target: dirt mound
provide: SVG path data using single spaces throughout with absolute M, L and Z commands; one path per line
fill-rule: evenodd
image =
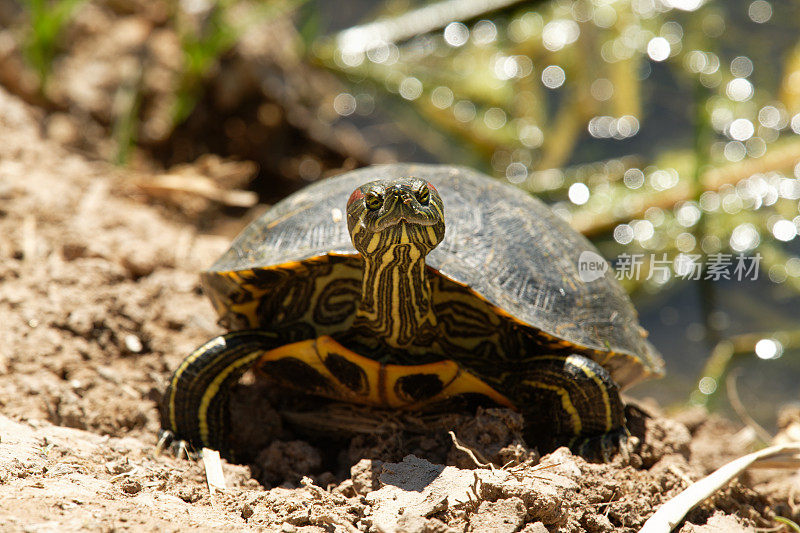
M 475 416 L 456 413 L 434 419 L 369 414 L 328 405 L 325 418 L 269 404 L 258 411 L 275 438 L 254 449 L 254 466 L 225 465 L 227 490 L 210 495 L 201 464 L 152 455 L 159 423 L 156 405 L 165 380 L 186 353 L 219 330 L 211 308 L 200 293 L 197 272 L 226 248 L 228 238 L 204 235 L 168 213 L 131 197 L 125 171 L 78 155 L 43 136 L 39 113 L 0 90 L 0 329 L 4 343 L 0 355 L 0 522 L 11 531 L 233 529 L 300 531 L 591 531 L 635 531 L 663 502 L 722 463 L 748 451 L 748 441 L 734 424 L 702 414 L 686 413 L 676 420 L 631 408 L 632 429 L 640 441 L 627 462 L 618 456 L 611 464 L 590 464 L 563 448 L 540 459 L 519 437 L 520 417 L 509 410 L 484 410 Z M 775 526 L 774 515 L 800 520 L 796 491 L 798 475 L 770 471 L 742 476 L 690 514 L 681 531 L 720 531 Z M 271 398 L 256 383 L 239 385 L 233 404 L 250 406 Z M 798 417 L 787 411 L 785 426 Z M 245 428 L 253 413 L 248 418 L 234 422 Z

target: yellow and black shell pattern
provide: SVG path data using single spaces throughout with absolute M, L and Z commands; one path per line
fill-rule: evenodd
M 446 231 L 444 241 L 426 257 L 429 273 L 468 291 L 502 317 L 530 331 L 546 343 L 581 352 L 605 367 L 621 388 L 663 373 L 663 362 L 639 324 L 634 306 L 609 267 L 600 278 L 584 282 L 579 274 L 579 258 L 584 251 L 597 253 L 596 248 L 539 200 L 514 187 L 467 168 L 441 165 L 391 164 L 359 169 L 313 184 L 279 202 L 257 220 L 250 224 L 202 277 L 203 286 L 221 318 L 221 324 L 231 330 L 264 327 L 283 335 L 287 343 L 337 333 L 352 324 L 360 294 L 361 260 L 348 235 L 345 207 L 352 190 L 372 180 L 414 176 L 434 184 L 444 202 Z

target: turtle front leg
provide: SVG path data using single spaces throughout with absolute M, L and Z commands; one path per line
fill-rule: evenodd
M 228 403 L 230 389 L 263 353 L 280 345 L 278 335 L 262 330 L 243 330 L 215 337 L 198 348 L 185 358 L 171 377 L 161 403 L 162 430 L 159 437 L 158 450 L 168 446 L 179 449 L 178 453 L 190 454 L 188 448 L 195 450 L 206 447 L 218 450 L 227 458 L 233 458 L 227 440 L 230 430 Z
M 566 444 L 576 453 L 588 458 L 608 461 L 612 453 L 618 449 L 625 451 L 629 434 L 619 390 L 607 370 L 587 357 L 574 354 L 554 354 L 534 358 L 526 362 L 524 370 L 517 373 L 516 381 L 518 388 L 519 406 L 526 420 L 526 440 L 547 450 Z

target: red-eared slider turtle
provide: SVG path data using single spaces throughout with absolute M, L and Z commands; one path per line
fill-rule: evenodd
M 419 409 L 459 397 L 479 398 L 523 412 L 527 440 L 545 449 L 564 443 L 607 455 L 627 434 L 619 389 L 662 372 L 662 360 L 646 339 L 629 298 L 610 272 L 593 276 L 579 276 L 580 254 L 597 249 L 535 198 L 467 168 L 433 165 L 394 164 L 356 170 L 308 187 L 278 203 L 237 237 L 229 249 L 202 277 L 202 284 L 229 333 L 212 339 L 188 356 L 174 372 L 163 400 L 163 442 L 177 437 L 194 447 L 207 446 L 228 454 L 228 390 L 250 367 L 289 387 L 329 398 L 390 408 Z

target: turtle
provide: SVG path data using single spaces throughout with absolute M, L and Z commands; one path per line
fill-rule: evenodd
M 362 168 L 314 183 L 280 201 L 242 231 L 223 255 L 201 277 L 201 284 L 228 333 L 215 337 L 187 356 L 174 372 L 163 396 L 161 446 L 179 443 L 185 449 L 213 448 L 232 459 L 228 405 L 231 387 L 249 369 L 280 386 L 331 399 L 387 409 L 417 410 L 446 408 L 455 400 L 511 408 L 523 414 L 525 441 L 546 451 L 565 444 L 579 453 L 607 458 L 629 438 L 620 390 L 663 373 L 664 362 L 640 325 L 632 302 L 594 246 L 541 201 L 521 189 L 465 167 L 398 163 Z M 605 265 L 587 275 L 580 268 L 587 255 Z

